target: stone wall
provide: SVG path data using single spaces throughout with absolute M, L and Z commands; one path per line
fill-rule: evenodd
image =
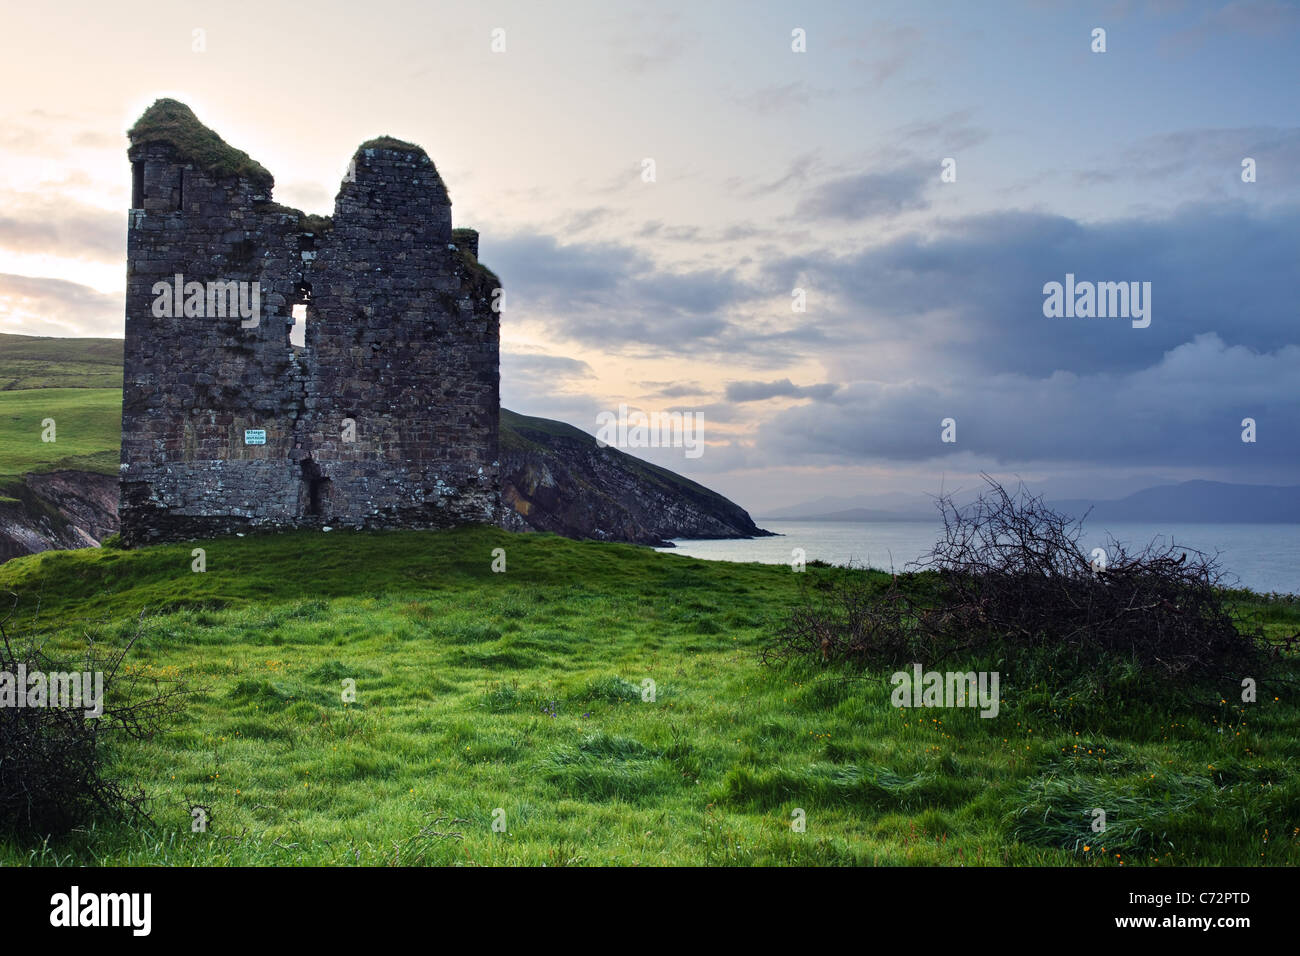
M 124 544 L 192 538 L 251 529 L 321 525 L 361 527 L 440 527 L 469 522 L 495 522 L 498 514 L 499 315 L 492 308 L 496 277 L 477 263 L 476 253 L 452 242 L 450 198 L 434 166 L 422 149 L 385 138 L 359 148 L 336 200 L 333 220 L 311 219 L 272 202 L 270 185 L 195 157 L 189 141 L 132 132 L 131 158 L 135 188 L 129 224 L 120 517 Z M 218 314 L 225 295 L 207 296 L 208 283 L 258 283 L 260 312 L 255 320 Z M 177 274 L 204 291 L 176 316 L 156 315 L 157 283 L 175 284 Z M 288 341 L 296 303 L 307 307 L 305 348 L 294 350 Z M 265 431 L 265 444 L 248 444 L 248 432 Z

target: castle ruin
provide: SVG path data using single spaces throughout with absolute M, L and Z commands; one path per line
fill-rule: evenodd
M 183 103 L 159 99 L 129 131 L 133 194 L 129 216 L 120 504 L 121 536 L 126 545 L 242 532 L 250 529 L 318 526 L 430 528 L 498 520 L 499 280 L 477 261 L 477 232 L 452 228 L 450 197 L 434 165 L 421 147 L 386 137 L 363 144 L 353 158 L 330 217 L 309 216 L 272 202 L 270 173 L 201 124 Z M 295 306 L 306 316 L 302 347 L 291 345 Z

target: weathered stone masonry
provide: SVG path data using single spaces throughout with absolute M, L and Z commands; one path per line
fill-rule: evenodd
M 430 158 L 417 146 L 385 138 L 362 145 L 340 189 L 332 218 L 311 217 L 271 202 L 271 177 L 243 154 L 228 147 L 179 103 L 163 100 L 152 106 L 130 132 L 134 192 L 129 222 L 120 516 L 124 544 L 183 539 L 262 528 L 326 525 L 358 527 L 439 527 L 498 519 L 499 314 L 492 307 L 497 278 L 477 263 L 477 233 L 452 229 L 449 196 Z M 259 282 L 260 315 L 257 327 L 243 328 L 240 315 L 154 316 L 155 283 L 173 283 L 178 273 L 188 282 Z M 292 307 L 302 302 L 308 311 L 304 349 L 291 348 Z M 246 430 L 266 430 L 266 444 L 245 444 Z

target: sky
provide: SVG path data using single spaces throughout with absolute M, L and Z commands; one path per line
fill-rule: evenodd
M 1105 498 L 1172 481 L 1206 479 L 1258 484 L 1300 484 L 1300 0 L 1116 2 L 522 2 L 136 2 L 24 4 L 6 11 L 0 63 L 0 333 L 121 337 L 130 179 L 125 130 L 156 97 L 173 96 L 276 175 L 276 201 L 327 214 L 357 144 L 384 133 L 423 145 L 452 195 L 454 224 L 480 230 L 480 258 L 502 278 L 502 404 L 596 432 L 600 414 L 620 408 L 699 414 L 704 452 L 659 447 L 635 452 L 724 493 L 755 514 L 825 497 L 872 499 L 977 486 L 982 471 L 1059 496 Z M 1046 317 L 1044 286 L 1076 281 L 1150 283 L 1150 325 L 1137 327 L 1126 317 Z M 1243 419 L 1255 420 L 1255 442 L 1242 441 Z

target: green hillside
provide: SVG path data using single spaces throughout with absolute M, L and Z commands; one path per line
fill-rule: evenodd
M 29 472 L 62 469 L 77 469 L 109 474 L 117 474 L 120 455 L 121 389 L 59 388 L 0 392 L 0 478 L 16 476 Z M 53 419 L 53 432 L 44 424 Z
M 89 637 L 110 648 L 141 627 L 132 665 L 143 675 L 186 679 L 195 692 L 178 727 L 151 742 L 118 744 L 112 770 L 151 794 L 155 824 L 135 831 L 111 823 L 39 845 L 0 839 L 0 863 L 125 864 L 1002 864 L 1035 865 L 1299 864 L 1300 708 L 1270 692 L 1249 706 L 1232 697 L 1181 706 L 1059 698 L 1017 677 L 1005 661 L 1001 715 L 986 721 L 969 710 L 921 712 L 891 707 L 887 678 L 804 662 L 769 668 L 757 655 L 801 586 L 840 574 L 884 574 L 705 562 L 637 548 L 480 528 L 443 532 L 303 532 L 205 541 L 206 572 L 191 571 L 193 544 L 45 553 L 0 565 L 0 589 L 21 595 L 10 629 L 71 652 Z M 1297 607 L 1261 604 L 1276 637 L 1297 630 Z M 1101 841 L 1088 829 L 1094 806 L 1110 808 L 1110 830 Z M 210 807 L 210 831 L 191 833 L 189 807 Z M 506 549 L 506 573 L 491 572 L 494 548 Z M 341 699 L 347 680 L 355 681 L 356 701 Z M 802 810 L 806 831 L 791 828 Z
M 120 389 L 122 384 L 123 344 L 121 339 L 93 338 L 58 338 L 0 334 L 0 391 L 39 388 L 57 388 Z

